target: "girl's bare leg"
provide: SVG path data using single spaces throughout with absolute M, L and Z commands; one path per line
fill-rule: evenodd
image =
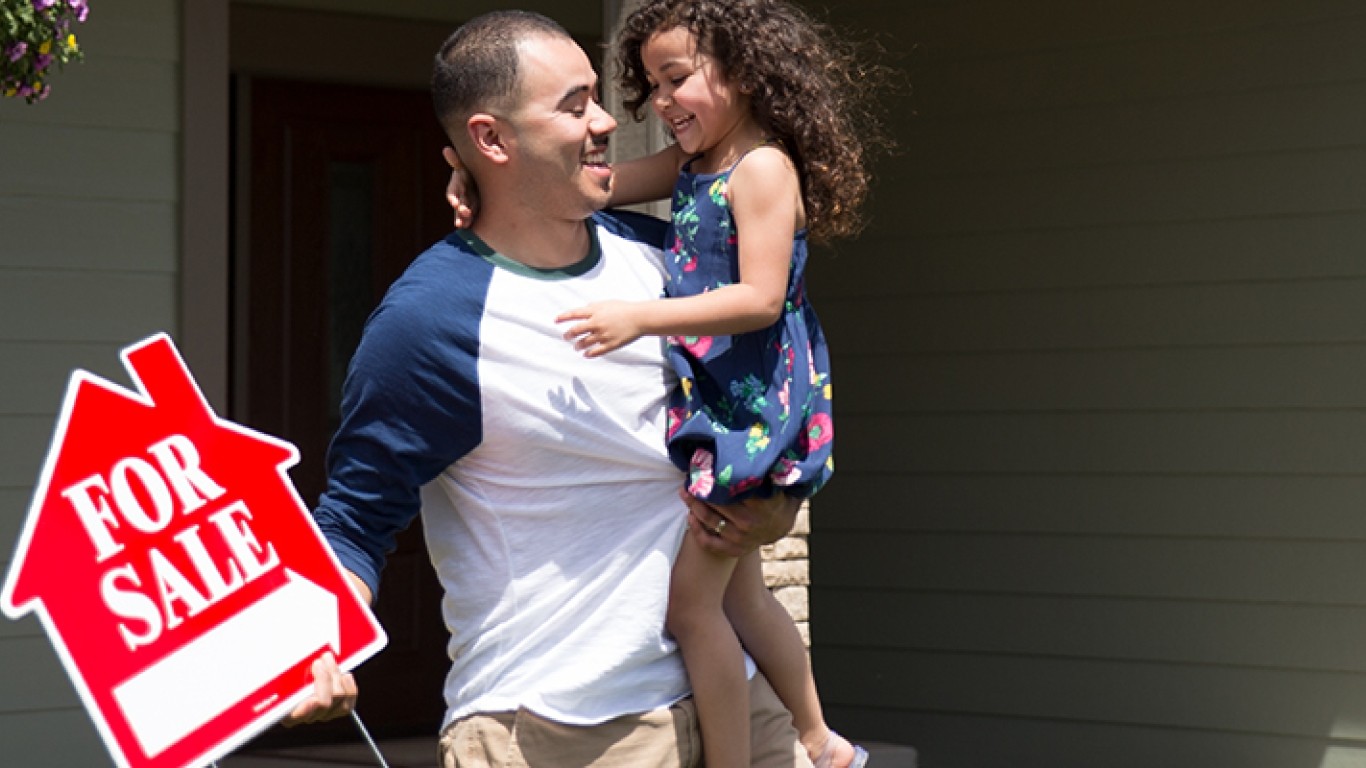
M 791 617 L 764 584 L 760 552 L 756 551 L 739 560 L 725 595 L 725 611 L 735 631 L 786 707 L 791 711 L 801 742 L 814 761 L 825 750 L 830 739 L 839 739 L 832 744 L 833 766 L 848 766 L 854 757 L 854 748 L 840 737 L 832 734 L 825 721 L 805 646 Z
M 737 560 L 707 553 L 689 536 L 685 536 L 672 573 L 666 626 L 679 644 L 694 694 L 702 737 L 705 763 L 709 768 L 749 768 L 750 748 L 748 684 L 740 644 L 724 610 L 725 593 Z

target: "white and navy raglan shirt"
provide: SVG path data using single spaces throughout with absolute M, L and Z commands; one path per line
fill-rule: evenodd
M 665 449 L 665 404 L 673 381 L 659 337 L 646 337 L 598 359 L 585 359 L 565 338 L 557 314 L 598 300 L 650 300 L 661 296 L 663 222 L 630 213 L 599 213 L 586 222 L 594 243 L 586 258 L 566 270 L 534 270 L 495 253 L 470 233 L 456 232 L 415 259 L 369 319 L 344 387 L 341 424 L 328 454 L 329 482 L 315 516 L 341 562 L 379 594 L 380 569 L 395 537 L 421 511 L 432 560 L 444 589 L 443 607 L 452 664 L 446 683 L 447 721 L 472 713 L 527 709 L 557 722 L 585 725 L 669 705 L 689 692 L 681 659 L 663 629 L 671 565 L 683 534 L 684 508 L 677 495 L 683 481 Z

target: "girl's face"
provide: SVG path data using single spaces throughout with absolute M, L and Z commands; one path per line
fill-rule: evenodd
M 749 147 L 750 135 L 757 132 L 749 115 L 748 99 L 729 83 L 719 64 L 713 57 L 698 51 L 694 35 L 682 26 L 652 35 L 642 46 L 641 55 L 648 82 L 652 85 L 651 102 L 657 114 L 671 130 L 684 151 L 690 154 L 702 154 L 714 170 Z

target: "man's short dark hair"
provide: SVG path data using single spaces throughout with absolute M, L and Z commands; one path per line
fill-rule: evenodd
M 472 114 L 493 108 L 505 107 L 516 97 L 519 84 L 519 61 L 518 44 L 526 38 L 539 35 L 573 39 L 559 23 L 538 13 L 516 10 L 503 10 L 480 15 L 462 25 L 442 45 L 435 59 L 431 88 L 436 115 L 451 138 L 455 141 L 459 123 Z

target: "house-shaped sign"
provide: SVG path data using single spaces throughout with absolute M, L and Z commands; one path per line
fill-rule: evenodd
M 72 375 L 54 435 L 0 600 L 0 608 L 13 619 L 35 611 L 117 764 L 126 768 L 197 768 L 223 755 L 282 717 L 311 691 L 310 664 L 324 652 L 333 652 L 343 668 L 350 670 L 384 646 L 385 636 L 324 541 L 285 472 L 299 459 L 294 446 L 216 417 L 168 336 L 159 334 L 122 351 L 139 392 L 128 391 L 81 370 Z

